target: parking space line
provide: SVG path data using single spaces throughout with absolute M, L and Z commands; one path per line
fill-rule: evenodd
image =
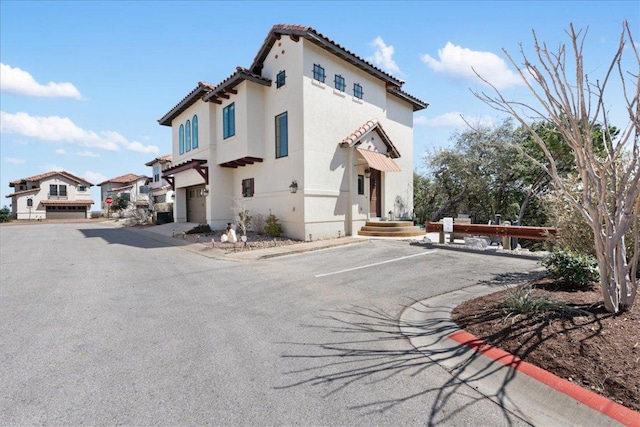
M 420 253 L 401 257 L 388 260 L 366 265 L 361 266 L 328 273 L 320 274 L 314 276 L 317 278 L 339 274 L 367 268 L 384 264 L 400 261 L 402 260 L 425 255 L 436 252 L 437 251 L 428 251 Z

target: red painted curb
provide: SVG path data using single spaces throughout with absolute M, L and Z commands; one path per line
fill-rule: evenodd
M 449 338 L 478 352 L 504 365 L 523 373 L 588 406 L 629 427 L 640 427 L 640 413 L 632 410 L 609 399 L 562 378 L 531 364 L 503 350 L 487 344 L 482 340 L 463 330 L 450 334 Z

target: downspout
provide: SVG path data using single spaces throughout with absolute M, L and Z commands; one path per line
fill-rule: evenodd
M 353 220 L 353 174 L 354 152 L 355 148 L 349 146 L 348 151 L 348 167 L 347 171 L 348 177 L 348 203 L 346 216 L 347 222 L 345 231 L 345 235 L 352 236 Z

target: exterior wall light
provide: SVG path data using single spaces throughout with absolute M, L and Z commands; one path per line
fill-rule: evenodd
M 209 194 L 209 190 L 208 187 L 204 187 L 206 188 L 203 191 L 203 195 L 206 196 Z
M 367 168 L 366 168 L 364 172 L 366 178 L 370 178 L 371 176 L 371 169 Z
M 298 185 L 296 181 L 294 180 L 289 187 L 291 193 L 296 193 L 298 188 Z

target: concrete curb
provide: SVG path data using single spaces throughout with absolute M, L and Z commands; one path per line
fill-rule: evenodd
M 481 254 L 484 255 L 502 257 L 521 258 L 535 260 L 540 260 L 548 253 L 535 253 L 527 252 L 509 251 L 494 249 L 477 249 L 466 246 L 453 244 L 444 244 L 429 242 L 430 243 L 416 242 L 412 242 L 411 245 L 420 246 L 431 249 L 439 249 L 464 252 Z
M 611 426 L 616 425 L 640 427 L 640 414 L 592 392 L 527 363 L 508 353 L 490 346 L 483 345 L 482 341 L 460 329 L 451 318 L 451 311 L 461 302 L 498 291 L 495 286 L 477 285 L 414 303 L 402 313 L 399 323 L 402 333 L 409 338 L 412 345 L 430 359 L 439 364 L 453 375 L 453 380 L 465 383 L 507 410 L 534 425 L 584 425 Z

